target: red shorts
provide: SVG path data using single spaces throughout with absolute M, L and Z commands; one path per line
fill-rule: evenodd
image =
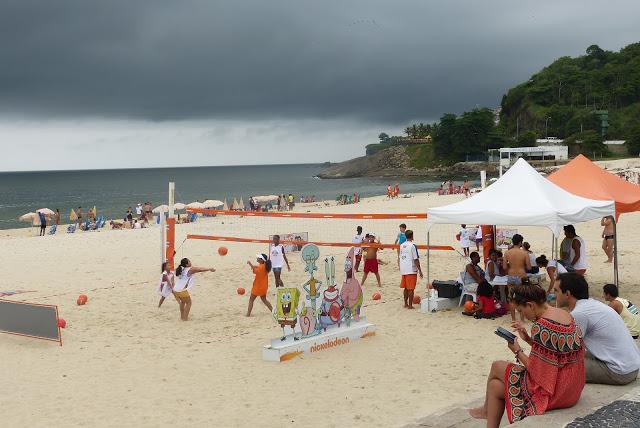
M 406 275 L 402 275 L 401 279 L 400 288 L 406 289 L 409 290 L 415 290 L 417 282 L 417 274 L 408 274 Z
M 364 268 L 364 273 L 378 273 L 378 263 L 377 259 L 365 259 Z

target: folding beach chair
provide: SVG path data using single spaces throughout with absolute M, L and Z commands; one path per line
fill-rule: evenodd
M 56 226 L 55 224 L 51 226 L 49 231 L 48 234 L 50 235 L 54 235 L 56 233 L 57 229 L 57 224 Z
M 75 233 L 76 229 L 76 225 L 74 224 L 70 224 L 72 225 L 69 225 L 67 229 L 67 233 Z

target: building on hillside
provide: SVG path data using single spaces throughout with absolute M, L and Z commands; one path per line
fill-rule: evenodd
M 489 150 L 489 162 L 499 162 L 499 167 L 500 175 L 502 175 L 503 169 L 508 169 L 517 159 L 522 158 L 535 165 L 555 164 L 559 161 L 568 160 L 568 146 L 552 145 L 554 146 L 519 147 L 495 149 Z
M 612 154 L 625 156 L 628 155 L 628 150 L 624 140 L 607 140 L 602 142 Z
M 544 138 L 536 139 L 536 145 L 539 146 L 547 146 L 560 145 L 562 144 L 564 140 L 556 137 L 546 137 L 548 138 Z

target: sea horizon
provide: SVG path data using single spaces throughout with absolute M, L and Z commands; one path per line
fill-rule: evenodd
M 0 171 L 0 174 L 27 173 L 52 172 L 78 172 L 101 171 L 141 170 L 175 169 L 204 168 L 244 167 L 265 166 L 287 166 L 310 165 L 319 165 L 336 164 L 344 161 L 335 162 L 325 161 L 327 162 L 301 163 L 281 163 L 259 164 L 218 165 L 207 165 L 185 166 L 163 166 L 141 167 L 106 168 L 71 169 L 51 169 L 29 170 L 8 170 Z
M 284 164 L 227 166 L 166 167 L 43 171 L 0 172 L 0 229 L 10 229 L 30 226 L 18 220 L 21 215 L 41 208 L 60 209 L 62 223 L 68 223 L 70 210 L 81 206 L 83 211 L 96 206 L 98 214 L 110 219 L 123 219 L 127 207 L 150 201 L 154 207 L 167 202 L 168 182 L 176 182 L 176 202 L 186 203 L 208 199 L 227 200 L 230 205 L 234 198 L 243 198 L 246 206 L 250 196 L 293 193 L 298 203 L 300 196 L 315 196 L 317 200 L 335 201 L 339 195 L 357 193 L 363 197 L 385 195 L 387 183 L 399 183 L 402 193 L 416 193 L 433 191 L 440 185 L 440 181 L 434 178 L 408 177 L 385 178 L 367 177 L 322 180 L 315 177 L 324 167 L 323 163 L 306 164 Z

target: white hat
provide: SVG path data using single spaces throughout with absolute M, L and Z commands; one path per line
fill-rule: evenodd
M 264 254 L 257 254 L 256 257 L 256 259 L 262 260 L 266 262 L 267 261 L 263 255 Z

